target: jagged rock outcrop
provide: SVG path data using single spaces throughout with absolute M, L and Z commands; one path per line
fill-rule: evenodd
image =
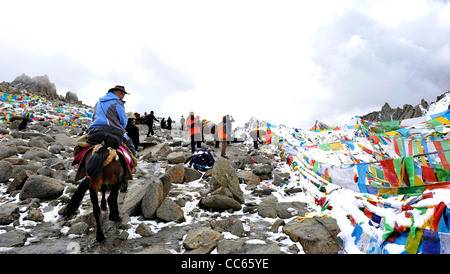
M 23 74 L 15 78 L 15 80 L 10 84 L 20 90 L 23 89 L 27 90 L 33 93 L 45 96 L 49 98 L 57 98 L 58 96 L 56 91 L 56 87 L 54 83 L 50 82 L 48 75 L 41 76 L 37 76 L 32 78 L 27 75 Z
M 389 121 L 401 120 L 419 117 L 423 116 L 430 105 L 426 100 L 422 99 L 419 105 L 413 106 L 409 104 L 406 104 L 402 107 L 392 108 L 386 101 L 380 111 L 374 111 L 365 115 L 359 117 L 362 118 L 360 119 L 378 122 Z M 436 101 L 437 102 L 441 100 L 446 97 L 446 95 L 449 91 L 439 96 L 437 96 Z

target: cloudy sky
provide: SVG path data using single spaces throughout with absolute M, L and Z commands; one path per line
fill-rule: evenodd
M 154 109 L 157 116 L 169 116 L 177 120 L 192 110 L 203 118 L 218 122 L 225 113 L 233 115 L 238 126 L 244 123 L 252 116 L 272 123 L 304 128 L 311 128 L 316 119 L 334 125 L 345 125 L 353 115 L 362 115 L 381 108 L 385 101 L 395 108 L 406 103 L 416 105 L 423 98 L 429 102 L 450 89 L 450 5 L 445 1 L 421 0 L 380 0 L 374 1 L 352 0 L 291 1 L 237 0 L 220 1 L 210 0 L 120 1 L 80 0 L 76 1 L 17 0 L 0 2 L 0 81 L 10 82 L 23 73 L 32 77 L 48 75 L 60 94 L 65 95 L 67 91 L 74 91 L 82 101 L 92 106 L 115 84 L 124 85 L 131 94 L 125 97 L 127 111 L 144 113 Z

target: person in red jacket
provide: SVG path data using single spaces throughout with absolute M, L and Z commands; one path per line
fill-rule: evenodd
M 218 125 L 218 137 L 221 142 L 221 156 L 225 158 L 227 158 L 226 154 L 227 140 L 227 117 L 225 116 L 223 116 L 222 120 Z
M 191 111 L 188 116 L 186 122 L 186 126 L 191 138 L 191 149 L 193 154 L 195 152 L 195 148 L 197 145 L 197 148 L 201 148 L 201 126 L 198 126 L 202 124 L 201 123 L 199 116 L 195 117 L 193 111 Z

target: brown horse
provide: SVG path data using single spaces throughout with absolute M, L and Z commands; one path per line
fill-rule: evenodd
M 107 186 L 106 183 L 112 184 L 111 192 L 107 200 L 108 205 L 110 209 L 109 220 L 116 221 L 120 219 L 119 214 L 117 199 L 120 188 L 125 179 L 125 176 L 129 174 L 126 162 L 122 154 L 117 153 L 119 160 L 113 160 L 104 167 L 104 163 L 108 158 L 110 153 L 108 148 L 99 144 L 100 148 L 89 150 L 81 161 L 75 179 L 76 181 L 86 175 L 69 202 L 62 215 L 68 219 L 75 214 L 87 190 L 89 189 L 91 201 L 93 205 L 93 210 L 97 228 L 96 240 L 100 242 L 105 239 L 101 226 L 100 219 L 100 208 L 98 204 L 98 192 L 101 187 L 102 194 L 101 209 L 106 211 L 106 200 L 105 195 Z

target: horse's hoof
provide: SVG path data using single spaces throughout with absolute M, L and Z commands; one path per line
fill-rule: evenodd
M 106 239 L 105 238 L 102 234 L 102 236 L 97 236 L 96 238 L 97 242 L 102 242 Z
M 119 215 L 110 215 L 109 218 L 110 221 L 119 221 L 121 219 Z

